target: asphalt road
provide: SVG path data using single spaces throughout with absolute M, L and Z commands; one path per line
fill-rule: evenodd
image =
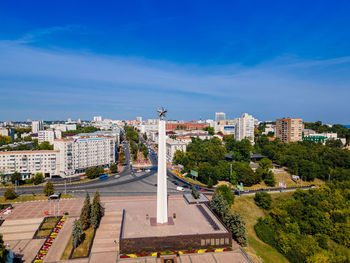
M 127 165 L 122 172 L 118 174 L 120 178 L 116 178 L 114 174 L 107 179 L 101 181 L 99 180 L 95 180 L 83 183 L 69 184 L 67 179 L 67 185 L 64 184 L 64 180 L 60 180 L 60 184 L 55 184 L 55 192 L 59 192 L 63 193 L 66 192 L 78 196 L 85 196 L 85 192 L 87 191 L 92 195 L 96 190 L 100 192 L 101 196 L 133 196 L 156 195 L 157 189 L 157 170 L 152 170 L 149 172 L 135 172 L 129 164 L 131 158 L 129 148 L 129 144 L 125 142 L 122 146 L 126 155 L 126 161 Z M 175 176 L 169 173 L 168 186 L 168 195 L 183 193 L 176 190 L 177 186 L 185 187 L 186 192 L 191 190 L 187 183 L 183 182 Z M 36 193 L 34 194 L 41 194 L 43 191 L 43 186 L 33 186 L 31 187 L 18 187 L 17 193 L 21 195 Z M 153 166 L 157 167 L 157 157 L 152 156 L 152 151 L 150 149 L 149 158 Z M 0 194 L 3 195 L 5 191 L 5 188 L 0 189 Z

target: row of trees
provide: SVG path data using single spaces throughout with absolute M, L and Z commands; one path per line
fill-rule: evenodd
M 69 134 L 70 135 L 75 135 L 81 133 L 92 133 L 100 130 L 101 129 L 92 126 L 82 127 L 81 125 L 77 125 L 77 129 L 75 130 L 73 130 L 62 132 L 62 136 L 64 137 Z
M 92 179 L 96 178 L 101 175 L 104 174 L 104 168 L 101 166 L 97 166 L 95 167 L 87 168 L 85 172 L 85 173 L 87 177 L 87 178 Z
M 233 239 L 237 241 L 240 245 L 245 246 L 248 244 L 246 232 L 246 227 L 242 217 L 236 212 L 231 212 L 231 206 L 234 201 L 234 196 L 229 187 L 224 185 L 218 187 L 213 196 L 210 202 L 210 205 L 213 210 L 224 223 L 232 234 Z
M 350 262 L 350 215 L 349 211 L 350 203 L 350 181 L 348 177 L 348 181 L 338 182 L 333 182 L 318 189 L 312 189 L 308 191 L 298 190 L 292 195 L 292 198 L 284 199 L 275 202 L 267 216 L 264 219 L 260 218 L 255 226 L 255 230 L 259 238 L 277 249 L 283 254 L 292 262 Z M 258 193 L 255 198 L 255 202 L 261 207 L 265 209 L 269 209 L 271 205 L 271 200 L 267 193 Z
M 174 163 L 183 165 L 186 173 L 192 170 L 198 171 L 198 180 L 210 187 L 213 185 L 217 184 L 218 180 L 222 180 L 227 181 L 233 184 L 242 183 L 246 186 L 249 186 L 260 183 L 263 179 L 268 186 L 274 186 L 276 182 L 273 174 L 271 170 L 272 166 L 272 162 L 270 160 L 266 159 L 261 160 L 259 164 L 260 167 L 254 172 L 249 165 L 250 159 L 250 151 L 253 149 L 249 140 L 235 141 L 231 136 L 224 136 L 224 146 L 219 138 L 213 138 L 209 140 L 201 140 L 196 138 L 192 138 L 192 142 L 187 146 L 186 152 L 180 151 L 175 152 L 173 161 Z M 229 154 L 237 161 L 229 162 L 225 160 L 225 154 Z
M 291 174 L 300 175 L 305 180 L 312 181 L 316 178 L 327 179 L 334 169 L 350 169 L 350 151 L 326 146 L 319 143 L 315 143 L 311 141 L 307 141 L 287 143 L 282 143 L 277 140 L 272 142 L 270 142 L 266 136 L 263 136 L 258 138 L 255 145 L 256 151 L 265 155 L 275 162 L 280 165 L 287 166 Z
M 79 220 L 75 220 L 74 223 L 72 233 L 72 244 L 74 248 L 78 247 L 84 239 L 83 231 L 88 229 L 90 227 L 97 229 L 99 225 L 101 219 L 104 214 L 103 208 L 100 201 L 100 197 L 99 192 L 95 193 L 92 204 L 90 202 L 90 197 L 87 191 L 86 196 L 81 212 Z
M 47 196 L 53 195 L 55 191 L 54 186 L 49 180 L 45 185 L 43 189 L 43 193 Z M 12 200 L 16 198 L 18 196 L 13 188 L 7 188 L 4 194 L 4 199 L 7 200 Z

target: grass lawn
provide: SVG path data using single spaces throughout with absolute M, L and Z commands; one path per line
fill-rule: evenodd
M 88 255 L 88 251 L 90 244 L 92 240 L 93 232 L 94 234 L 94 229 L 91 227 L 84 231 L 83 230 L 84 239 L 83 241 L 74 251 L 72 258 L 86 257 Z M 72 241 L 72 235 L 62 255 L 61 260 L 68 260 L 69 257 L 72 249 L 73 248 Z
M 21 202 L 30 201 L 45 200 L 49 199 L 49 197 L 44 195 L 22 195 L 12 200 L 5 200 L 5 198 L 4 197 L 0 197 L 0 203 L 4 203 Z M 76 198 L 72 195 L 68 194 L 63 194 L 62 193 L 61 198 Z
M 319 186 L 325 184 L 325 182 L 317 178 L 313 181 L 312 182 L 304 181 L 300 182 L 299 180 L 296 184 L 296 182 L 292 180 L 292 176 L 287 172 L 283 172 L 279 173 L 276 173 L 274 174 L 276 182 L 276 183 L 275 187 L 279 187 L 278 183 L 280 182 L 284 182 L 288 188 L 289 187 L 305 186 L 314 185 Z M 262 181 L 261 183 L 254 185 L 250 187 L 245 187 L 243 188 L 249 190 L 254 189 L 266 188 L 270 188 L 272 187 L 268 186 Z
M 268 263 L 272 262 L 287 263 L 290 262 L 281 254 L 274 248 L 260 240 L 256 235 L 254 227 L 259 217 L 264 217 L 266 212 L 255 205 L 254 200 L 254 196 L 243 196 L 239 197 L 236 197 L 232 210 L 237 211 L 243 218 L 246 224 L 247 229 L 248 245 L 247 247 L 243 248 L 248 254 L 254 262 L 264 262 Z M 272 194 L 272 198 L 275 200 L 285 197 L 288 197 L 293 193 L 289 192 L 284 193 L 280 193 Z
M 45 221 L 39 230 L 37 234 L 37 236 L 45 236 L 49 235 L 53 228 L 55 226 L 59 219 L 60 218 L 57 217 L 53 218 L 46 218 Z

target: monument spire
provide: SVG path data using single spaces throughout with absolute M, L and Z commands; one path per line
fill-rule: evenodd
M 157 111 L 160 118 L 159 122 L 158 139 L 158 164 L 157 187 L 157 223 L 163 224 L 168 223 L 168 218 L 167 197 L 167 181 L 166 176 L 167 172 L 166 163 L 166 127 L 164 117 L 166 116 L 167 110 L 163 108 Z

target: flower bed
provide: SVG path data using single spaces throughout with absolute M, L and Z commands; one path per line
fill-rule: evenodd
M 159 257 L 162 255 L 177 255 L 190 254 L 210 253 L 219 252 L 232 251 L 232 248 L 221 248 L 213 249 L 215 248 L 211 248 L 207 249 L 200 249 L 198 250 L 190 249 L 183 251 L 169 251 L 157 252 L 153 252 L 145 253 L 147 252 L 132 254 L 124 254 L 120 255 L 120 258 L 134 258 L 150 256 L 155 257 Z
M 52 245 L 53 242 L 57 236 L 58 233 L 62 227 L 66 219 L 64 218 L 66 217 L 61 217 L 54 228 L 53 229 L 50 235 L 46 240 L 40 249 L 33 261 L 34 263 L 38 263 L 42 262 L 48 251 Z

